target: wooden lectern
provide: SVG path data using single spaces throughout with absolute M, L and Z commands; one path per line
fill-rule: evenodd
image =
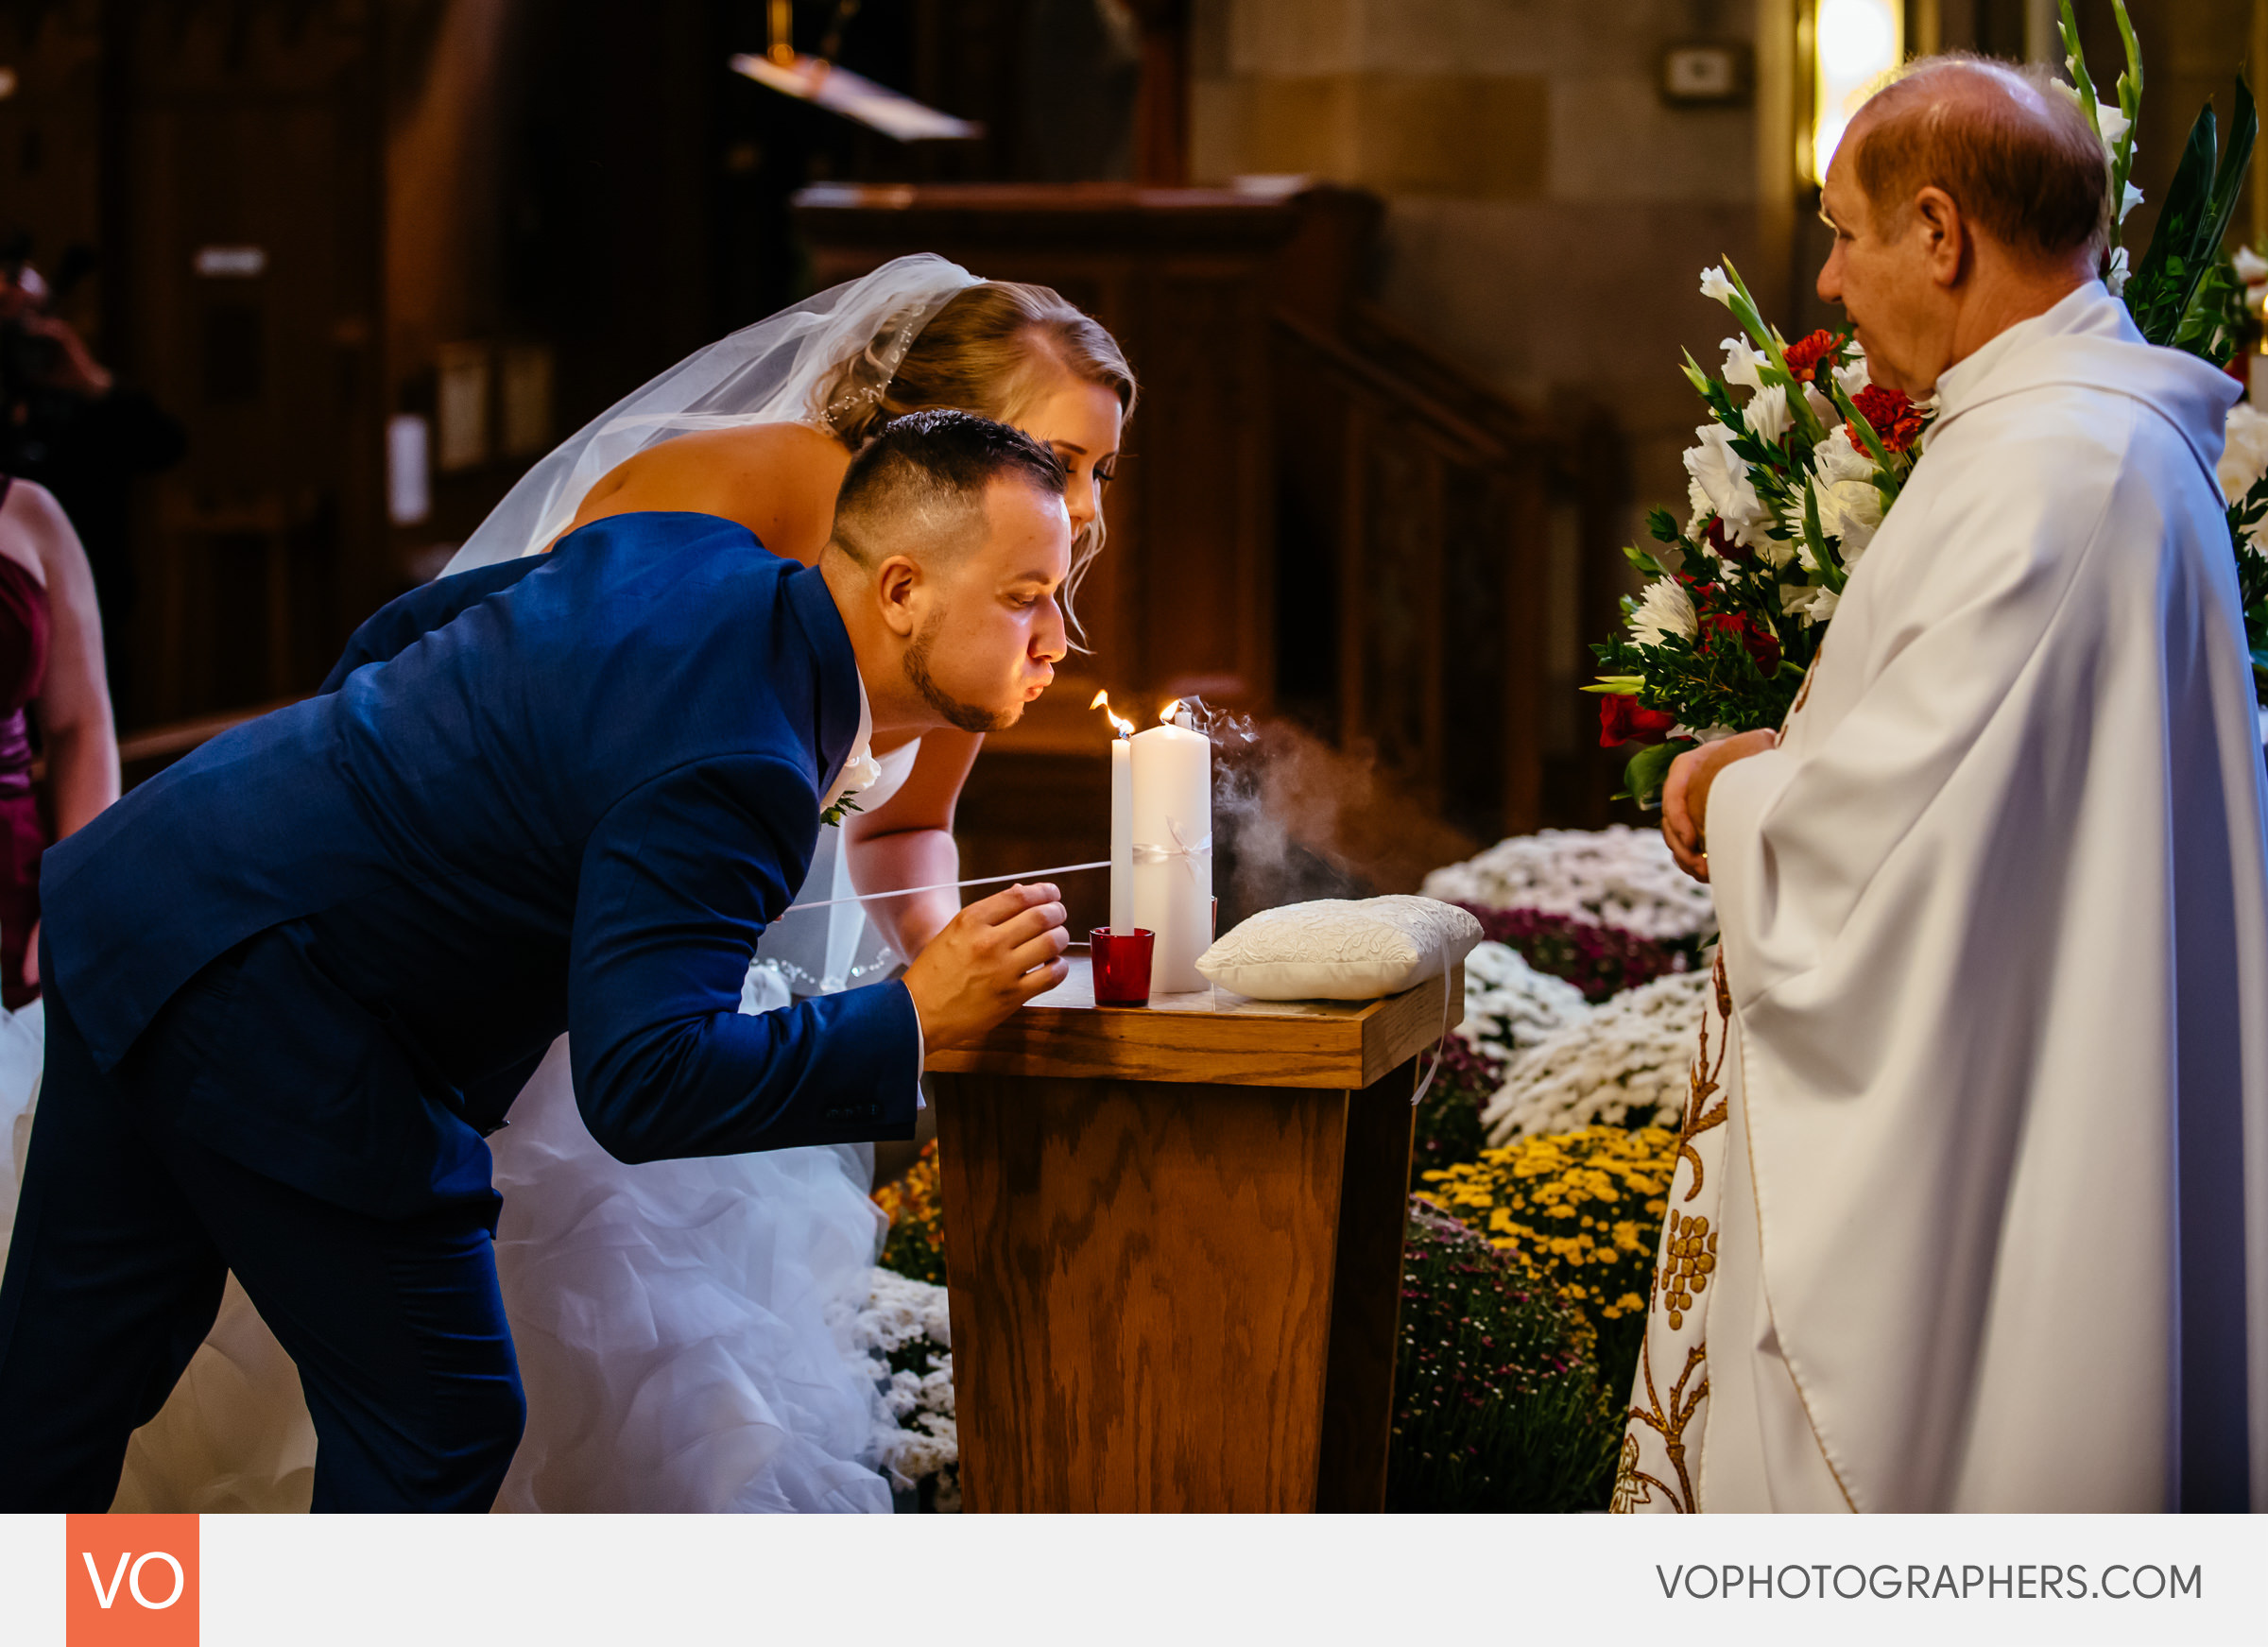
M 1097 1008 L 1085 956 L 1074 953 L 1073 974 L 975 1045 L 933 1054 L 944 1191 L 963 1499 L 970 1511 L 1379 1511 L 1384 1496 L 1415 1083 L 1426 1051 L 1462 1016 L 1462 971 L 1376 1003 L 1263 1003 L 1221 991 L 1160 998 L 1148 1008 Z

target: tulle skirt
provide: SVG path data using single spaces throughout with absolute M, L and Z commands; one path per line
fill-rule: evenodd
M 848 1341 L 886 1223 L 869 1197 L 871 1151 L 850 1145 L 626 1166 L 593 1141 L 574 1104 L 564 1040 L 557 1044 L 490 1143 L 504 1206 L 495 1254 L 527 1396 L 528 1426 L 496 1507 L 514 1511 L 889 1511 L 887 1481 L 867 1463 L 887 1420 L 873 1379 Z M 293 1365 L 232 1277 L 215 1324 L 160 1414 L 133 1435 L 114 1508 L 123 1511 L 305 1511 L 311 1501 L 316 1441 Z M 0 1140 L 11 1144 L 11 1168 L 0 1181 L 0 1261 L 13 1213 L 40 1067 L 42 1020 L 37 1005 L 0 1019 Z

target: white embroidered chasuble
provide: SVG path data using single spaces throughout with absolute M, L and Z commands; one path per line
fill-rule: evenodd
M 2122 1510 L 2268 1507 L 2268 795 L 2215 463 L 2235 383 L 2192 358 L 2141 345 L 2122 305 L 2092 283 L 1949 370 L 1925 456 L 1852 578 L 1780 746 L 1721 774 L 1707 817 L 1732 1049 L 1687 1125 L 1695 1148 L 1679 1165 L 1616 1504 L 1626 1509 Z

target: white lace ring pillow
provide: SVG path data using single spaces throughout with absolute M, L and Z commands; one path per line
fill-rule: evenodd
M 1213 943 L 1196 962 L 1199 971 L 1219 987 L 1262 1000 L 1368 1000 L 1400 992 L 1438 975 L 1465 958 L 1482 938 L 1480 923 L 1469 912 L 1435 899 L 1395 894 L 1358 901 L 1328 900 L 1283 906 L 1255 914 Z

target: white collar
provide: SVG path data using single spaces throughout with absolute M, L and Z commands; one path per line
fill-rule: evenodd
M 2045 311 L 2011 325 L 1941 373 L 1934 390 L 1939 407 L 1931 433 L 1968 407 L 1996 368 L 2010 354 L 2034 338 L 2075 329 L 2084 312 L 2099 300 L 2111 300 L 2101 281 L 2088 281 Z
M 873 725 L 869 698 L 861 675 L 859 678 L 860 713 L 858 729 L 852 746 L 821 802 L 820 812 L 827 813 L 846 797 L 868 789 L 880 779 L 880 768 L 870 752 Z

